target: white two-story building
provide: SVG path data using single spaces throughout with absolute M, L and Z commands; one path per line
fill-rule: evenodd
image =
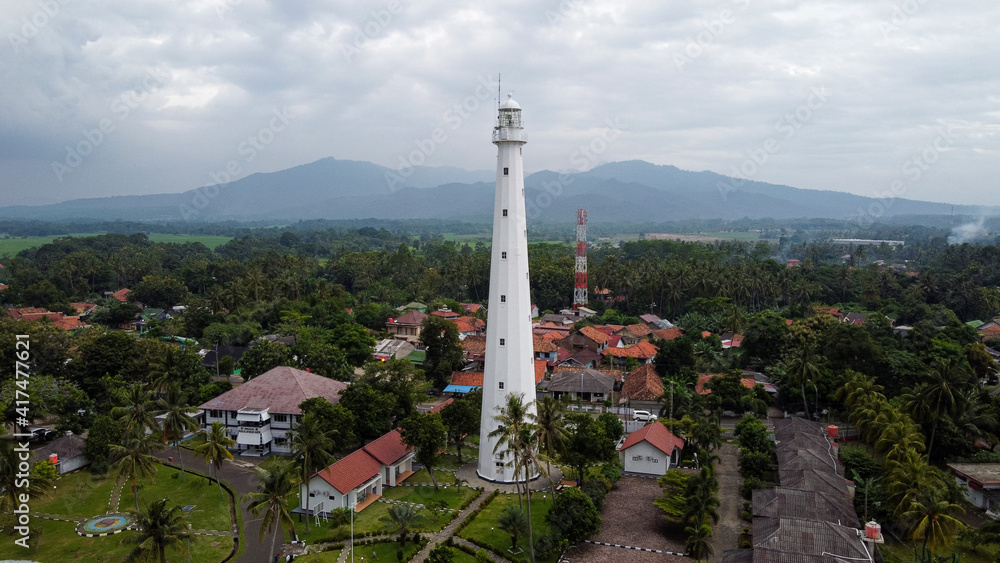
M 338 403 L 341 394 L 347 387 L 346 383 L 286 366 L 279 366 L 199 406 L 204 415 L 205 429 L 215 422 L 222 422 L 227 428 L 227 434 L 237 442 L 237 449 L 242 455 L 259 456 L 275 453 L 290 453 L 289 432 L 301 418 L 302 413 L 298 405 L 308 399 L 321 396 L 333 404 Z

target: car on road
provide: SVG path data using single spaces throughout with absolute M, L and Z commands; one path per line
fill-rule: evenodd
M 657 416 L 652 414 L 648 411 L 642 410 L 635 410 L 633 414 L 633 420 L 640 422 L 648 422 L 657 420 Z
M 29 441 L 47 441 L 55 437 L 56 433 L 54 430 L 45 428 L 37 427 L 39 428 L 33 428 L 29 430 L 30 434 Z

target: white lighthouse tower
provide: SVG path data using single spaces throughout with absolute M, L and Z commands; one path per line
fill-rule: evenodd
M 493 416 L 498 414 L 497 408 L 506 405 L 508 394 L 523 394 L 525 404 L 532 403 L 529 412 L 534 413 L 535 386 L 528 257 L 522 149 L 526 141 L 522 125 L 520 106 L 509 96 L 499 107 L 498 120 L 493 133 L 493 142 L 498 148 L 490 281 L 478 474 L 481 478 L 498 482 L 512 482 L 525 479 L 523 472 L 516 476 L 509 457 L 501 451 L 494 454 L 497 440 L 488 436 L 499 427 Z

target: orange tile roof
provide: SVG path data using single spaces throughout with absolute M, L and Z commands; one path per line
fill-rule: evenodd
M 342 494 L 346 494 L 379 474 L 381 470 L 381 465 L 379 461 L 362 448 L 357 450 L 314 475 L 320 477 L 335 488 Z
M 87 303 L 81 302 L 73 302 L 69 304 L 79 313 L 83 313 L 95 308 L 96 304 Z
M 623 328 L 629 331 L 634 337 L 640 338 L 644 337 L 652 333 L 652 329 L 644 323 L 639 323 L 637 324 L 629 325 Z
M 413 448 L 403 443 L 401 434 L 399 430 L 394 429 L 381 437 L 364 446 L 363 449 L 382 464 L 388 466 L 397 462 L 413 450 Z
M 653 331 L 652 332 L 653 335 L 658 338 L 669 341 L 682 336 L 683 332 L 679 328 L 673 327 L 675 328 L 661 329 Z
M 72 330 L 86 325 L 81 321 L 79 316 L 72 316 L 70 317 L 64 317 L 54 321 L 54 325 L 65 330 Z
M 978 330 L 984 339 L 996 338 L 1000 338 L 1000 326 L 996 325 L 991 326 Z
M 547 362 L 544 360 L 534 360 L 535 376 L 535 383 L 536 385 L 540 383 L 544 377 L 546 372 Z
M 484 372 L 453 372 L 451 380 L 451 385 L 478 387 L 482 387 L 484 382 Z
M 535 353 L 547 353 L 557 351 L 558 347 L 549 340 L 547 340 L 541 336 L 533 335 L 533 349 Z
M 711 393 L 711 390 L 706 387 L 706 385 L 712 377 L 725 377 L 725 374 L 717 373 L 700 373 L 698 382 L 695 387 L 696 392 L 701 395 L 706 395 Z M 741 377 L 741 384 L 749 389 L 754 389 L 756 382 L 753 377 Z
M 642 340 L 632 346 L 624 348 L 608 348 L 603 353 L 608 356 L 619 357 L 630 357 L 646 359 L 651 358 L 657 353 L 658 348 L 650 342 Z
M 579 332 L 585 336 L 586 336 L 599 344 L 603 344 L 609 341 L 608 335 L 590 326 L 586 326 L 581 328 Z
M 467 322 L 460 319 L 454 319 L 453 322 L 457 325 L 458 332 L 463 333 L 476 332 L 478 329 L 472 324 Z
M 486 337 L 479 335 L 470 335 L 465 337 L 461 342 L 461 346 L 467 353 L 478 354 L 485 353 L 486 343 Z
M 622 397 L 629 400 L 648 401 L 655 401 L 664 394 L 664 389 L 663 381 L 655 370 L 652 364 L 645 364 L 628 375 L 622 388 Z
M 448 398 L 448 399 L 436 406 L 430 409 L 427 413 L 438 413 L 442 411 L 446 406 L 454 402 L 454 398 Z
M 127 288 L 123 288 L 113 293 L 112 296 L 116 299 L 122 302 L 127 302 L 127 297 L 131 292 L 131 290 Z
M 667 455 L 672 455 L 675 448 L 678 449 L 683 449 L 685 443 L 684 440 L 672 434 L 662 422 L 653 422 L 636 431 L 629 434 L 621 448 L 622 452 L 623 451 L 641 442 L 645 441 Z

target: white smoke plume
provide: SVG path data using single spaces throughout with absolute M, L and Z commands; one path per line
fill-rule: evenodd
M 988 232 L 984 225 L 985 221 L 985 217 L 980 217 L 977 221 L 968 223 L 954 227 L 949 235 L 948 240 L 948 244 L 959 244 L 976 241 L 985 238 Z

